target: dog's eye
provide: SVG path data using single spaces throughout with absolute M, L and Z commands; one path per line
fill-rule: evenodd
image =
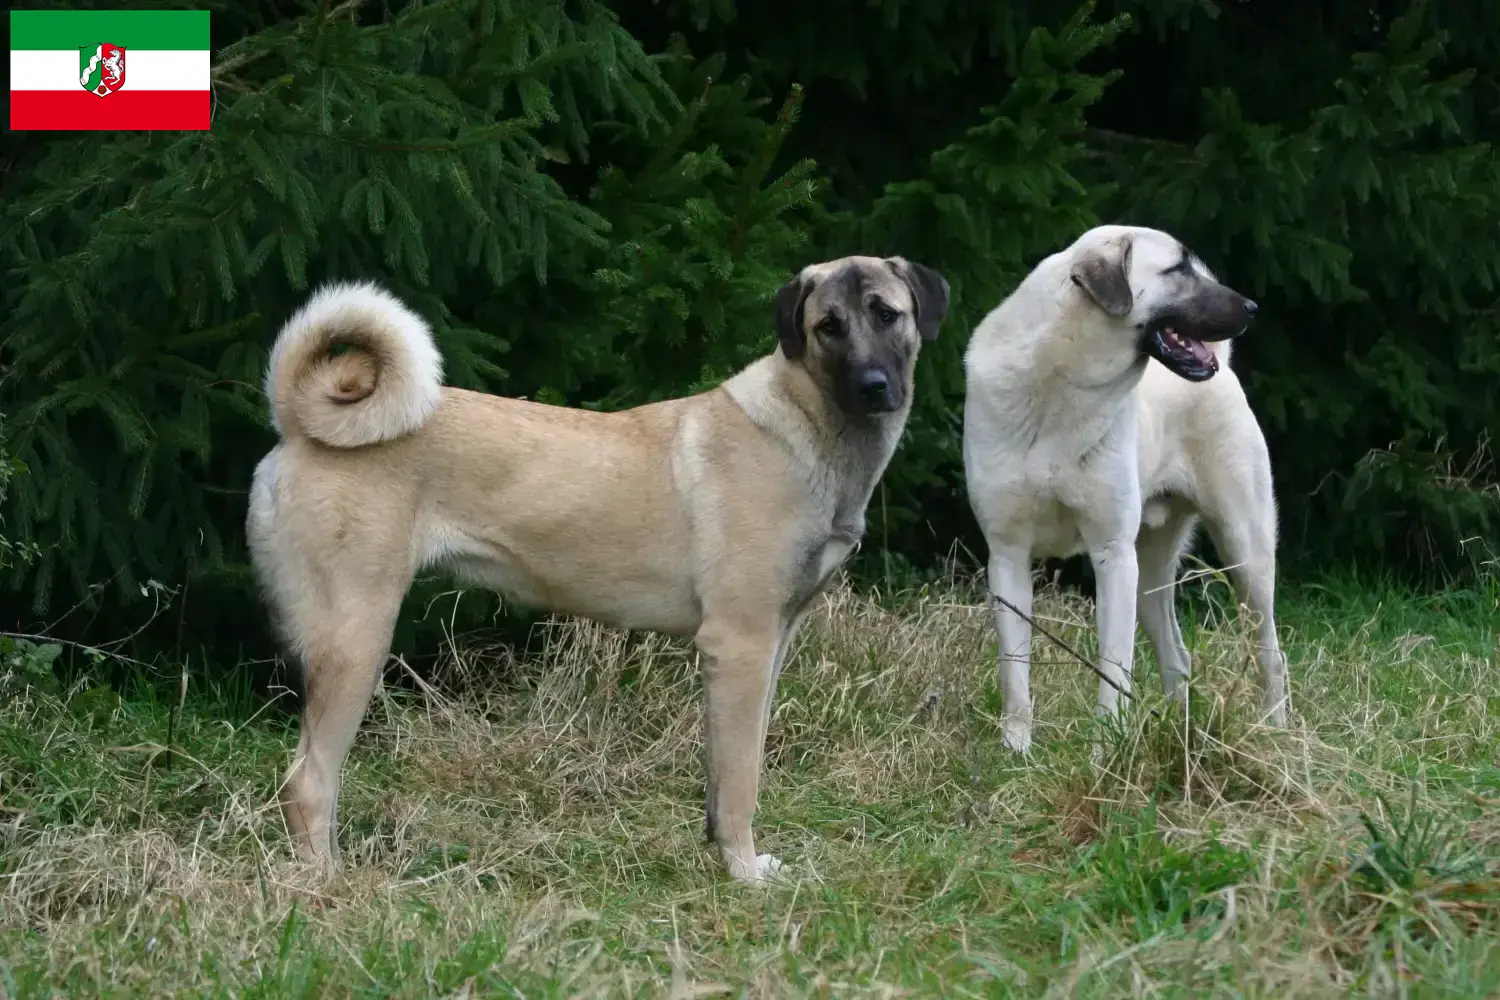
M 877 304 L 875 308 L 876 315 L 883 323 L 888 324 L 894 323 L 899 316 L 898 312 L 886 306 Z
M 835 338 L 842 336 L 843 332 L 843 326 L 835 316 L 826 316 L 818 323 L 815 328 L 819 333 L 826 337 Z

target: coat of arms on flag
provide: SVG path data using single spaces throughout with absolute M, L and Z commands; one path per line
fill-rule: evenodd
M 121 88 L 125 82 L 126 64 L 126 50 L 122 47 L 106 43 L 79 47 L 80 84 L 84 89 L 100 97 L 108 96 Z

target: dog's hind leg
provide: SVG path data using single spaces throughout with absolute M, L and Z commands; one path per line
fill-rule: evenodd
M 1167 697 L 1186 700 L 1191 661 L 1177 618 L 1175 598 L 1177 567 L 1196 526 L 1196 515 L 1162 503 L 1166 519 L 1160 524 L 1143 523 L 1137 542 L 1139 574 L 1138 593 L 1138 613 L 1142 627 L 1151 643 L 1160 665 L 1162 687 Z
M 1276 562 L 1276 508 L 1271 490 L 1270 469 L 1263 440 L 1257 436 L 1254 442 L 1247 442 L 1241 447 L 1248 461 L 1227 469 L 1223 481 L 1203 508 L 1204 523 L 1221 560 L 1226 563 L 1240 603 L 1255 617 L 1254 627 L 1260 673 L 1263 718 L 1274 726 L 1285 726 L 1288 712 L 1287 663 L 1276 632 L 1274 609 Z
M 387 657 L 404 587 L 396 587 L 391 580 L 371 580 L 354 585 L 338 600 L 300 611 L 305 620 L 315 614 L 300 631 L 304 668 L 304 695 L 299 742 L 282 787 L 281 802 L 289 833 L 302 860 L 332 866 L 338 865 L 337 808 L 342 768 Z

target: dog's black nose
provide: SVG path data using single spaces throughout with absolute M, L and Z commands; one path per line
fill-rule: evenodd
M 1253 316 L 1258 312 L 1258 304 L 1252 300 L 1245 299 L 1244 304 L 1245 311 L 1248 315 Z
M 879 369 L 868 369 L 859 376 L 858 387 L 861 396 L 866 403 L 872 406 L 879 406 L 884 404 L 887 400 L 890 389 L 890 384 L 887 375 Z

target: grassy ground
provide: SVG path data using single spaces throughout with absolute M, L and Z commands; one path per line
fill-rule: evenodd
M 964 586 L 879 602 L 838 591 L 816 613 L 785 676 L 771 735 L 757 829 L 760 846 L 788 862 L 789 884 L 762 891 L 729 884 L 703 838 L 696 678 L 685 646 L 569 622 L 555 625 L 540 659 L 515 664 L 498 651 L 467 646 L 425 695 L 391 684 L 378 696 L 346 772 L 342 812 L 346 874 L 324 882 L 290 860 L 273 795 L 296 725 L 262 698 L 213 696 L 192 676 L 179 717 L 174 697 L 77 689 L 55 697 L 27 689 L 0 707 L 0 996 L 110 995 L 399 996 L 757 995 L 1160 996 L 1500 996 L 1500 681 L 1495 594 L 1407 595 L 1349 583 L 1285 594 L 1284 625 L 1293 666 L 1294 722 L 1290 732 L 1263 732 L 1247 722 L 1254 699 L 1249 644 L 1212 583 L 1194 599 L 1195 699 L 1190 713 L 1137 714 L 1106 732 L 1100 760 L 1090 762 L 1092 675 L 1037 639 L 1038 750 L 1025 762 L 1000 749 L 988 618 Z M 1087 606 L 1052 594 L 1038 608 L 1074 641 L 1087 643 Z M 1142 693 L 1160 690 L 1147 653 Z

